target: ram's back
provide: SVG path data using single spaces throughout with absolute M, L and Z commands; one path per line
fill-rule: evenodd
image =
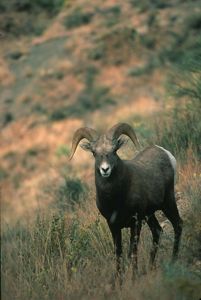
M 142 151 L 137 154 L 133 160 L 126 162 L 129 171 L 130 183 L 128 188 L 128 192 L 129 196 L 128 201 L 132 205 L 139 206 L 142 211 L 147 211 L 151 207 L 153 210 L 160 209 L 163 204 L 165 195 L 167 190 L 174 186 L 174 178 L 175 174 L 174 163 L 170 158 L 172 153 L 168 154 L 165 149 L 161 148 L 158 146 L 149 146 Z
M 167 180 L 174 177 L 176 170 L 176 160 L 172 154 L 167 150 L 159 146 L 154 145 L 146 148 L 142 151 L 137 154 L 132 161 L 134 164 L 138 166 L 143 168 L 146 172 L 156 173 L 160 176 L 161 175 L 163 175 Z

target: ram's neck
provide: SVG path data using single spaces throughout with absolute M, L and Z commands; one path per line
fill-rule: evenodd
M 102 214 L 107 218 L 107 215 L 110 215 L 113 210 L 119 208 L 120 208 L 123 198 L 122 196 L 125 195 L 125 190 L 127 182 L 127 181 L 124 175 L 126 166 L 122 160 L 120 160 L 118 164 L 114 170 L 113 169 L 112 175 L 108 178 L 104 178 L 100 175 L 98 171 L 95 172 L 96 193 L 97 195 L 97 205 Z

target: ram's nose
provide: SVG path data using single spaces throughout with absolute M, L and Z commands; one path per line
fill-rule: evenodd
M 102 166 L 101 169 L 103 172 L 103 173 L 107 173 L 109 169 L 109 167 L 103 168 Z
M 111 173 L 111 169 L 110 165 L 106 162 L 103 162 L 100 167 L 100 172 L 103 177 L 109 177 Z

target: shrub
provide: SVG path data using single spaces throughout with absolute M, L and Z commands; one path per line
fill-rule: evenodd
M 177 99 L 173 112 L 166 116 L 165 120 L 162 121 L 162 131 L 158 126 L 159 137 L 160 143 L 174 152 L 180 154 L 184 154 L 189 147 L 192 147 L 196 153 L 200 156 L 200 143 L 201 121 L 200 117 L 201 105 L 201 54 L 196 48 L 183 57 L 182 63 L 178 65 L 176 75 L 174 75 L 168 87 L 171 94 L 178 98 Z M 182 101 L 179 101 L 180 97 Z
M 137 33 L 135 29 L 128 27 L 124 27 L 120 28 L 113 28 L 115 29 L 109 31 L 101 36 L 96 40 L 96 45 L 93 49 L 89 51 L 89 58 L 96 59 L 94 60 L 102 59 L 103 63 L 115 64 L 117 65 L 125 62 L 134 54 L 133 50 L 135 46 L 136 39 Z
M 80 179 L 74 178 L 64 177 L 63 183 L 60 185 L 56 191 L 55 197 L 55 201 L 54 205 L 60 210 L 63 211 L 71 209 L 74 209 L 77 204 L 81 203 L 86 195 L 87 191 L 87 186 L 82 183 Z
M 31 34 L 37 36 L 41 35 L 50 21 L 50 17 L 53 17 L 61 9 L 63 5 L 65 0 L 14 0 L 6 1 L 8 0 L 1 0 L 0 9 L 6 14 L 2 18 L 0 24 L 0 31 L 5 33 L 7 35 L 19 36 L 24 35 L 29 35 Z M 19 54 L 17 52 L 13 58 L 14 59 L 18 59 Z M 41 19 L 41 12 L 43 13 L 43 17 Z M 15 13 L 16 17 L 14 17 L 13 12 Z
M 6 112 L 8 113 L 5 113 L 4 117 L 3 126 L 7 126 L 8 124 L 14 120 L 14 117 L 12 113 L 10 112 Z
M 32 107 L 33 112 L 36 112 L 38 114 L 43 114 L 41 115 L 47 114 L 47 110 L 46 109 L 42 104 L 38 103 L 36 104 Z M 30 101 L 29 98 L 24 101 Z
M 78 97 L 78 100 L 81 112 L 82 111 L 86 111 L 91 112 L 89 111 L 94 111 L 103 107 L 107 105 L 111 105 L 115 104 L 115 102 L 112 98 L 108 96 L 109 90 L 109 88 L 105 87 L 93 87 L 93 89 L 87 89 L 87 88 L 83 91 L 82 91 Z
M 148 10 L 155 9 L 164 9 L 172 6 L 172 3 L 169 1 L 156 0 L 152 1 L 145 0 L 138 2 L 140 1 L 134 0 L 130 0 L 131 5 L 136 8 L 136 7 L 141 11 L 139 12 L 144 12 Z
M 5 11 L 9 10 L 8 11 L 12 10 L 20 12 L 27 11 L 29 12 L 34 11 L 41 9 L 48 11 L 46 12 L 55 13 L 59 11 L 59 10 L 63 5 L 65 1 L 66 0 L 34 0 L 36 1 L 28 0 L 13 0 L 9 1 L 3 0 L 1 4 L 4 10 Z
M 63 0 L 36 0 L 35 3 L 35 4 L 41 8 L 42 8 L 52 13 L 54 13 L 58 12 L 63 5 L 65 1 Z
M 58 157 L 59 158 L 63 156 L 67 157 L 70 153 L 70 149 L 65 145 L 61 145 L 57 148 L 56 153 L 56 154 Z
M 201 261 L 201 221 L 200 217 L 201 213 L 201 201 L 200 197 L 201 193 L 201 175 L 199 162 L 197 162 L 197 158 L 191 149 L 188 153 L 188 164 L 189 168 L 186 172 L 186 179 L 184 176 L 182 181 L 183 189 L 183 195 L 184 199 L 187 199 L 188 203 L 188 209 L 185 216 L 186 230 L 185 229 L 186 248 L 185 253 L 188 258 L 188 262 L 191 264 L 195 264 L 197 261 Z
M 103 45 L 101 44 L 99 44 L 99 45 L 94 48 L 93 48 L 89 51 L 89 55 L 88 55 L 90 59 L 97 60 L 99 60 L 103 58 L 104 56 L 104 52 L 105 50 Z
M 193 14 L 186 18 L 185 22 L 185 26 L 188 28 L 196 30 L 200 30 L 201 28 L 201 15 L 196 13 L 197 14 Z
M 39 148 L 34 147 L 32 148 L 31 148 L 27 150 L 25 155 L 27 155 L 33 157 L 37 156 L 39 154 L 40 150 Z
M 82 12 L 81 9 L 75 9 L 71 14 L 65 17 L 64 22 L 65 27 L 68 29 L 79 27 L 83 25 L 89 24 L 90 23 L 93 16 L 93 13 L 87 12 Z
M 149 35 L 147 34 L 143 34 L 145 35 L 140 35 L 140 39 L 142 46 L 144 46 L 149 49 L 154 49 L 156 42 L 154 37 L 149 34 Z
M 0 167 L 0 181 L 1 181 L 8 177 L 8 173 L 7 172 L 4 168 Z
M 68 117 L 69 116 L 69 112 L 68 107 L 63 107 L 59 108 L 55 110 L 51 113 L 49 117 L 50 121 L 57 121 L 62 120 Z
M 115 5 L 108 8 L 98 9 L 97 12 L 103 16 L 105 17 L 105 22 L 106 26 L 110 27 L 118 23 L 120 19 L 121 11 L 121 7 L 119 5 Z
M 78 97 L 78 102 L 81 110 L 86 111 L 93 111 L 102 107 L 109 104 L 115 104 L 114 100 L 109 97 L 109 88 L 107 87 L 100 86 L 96 86 L 95 81 L 95 77 L 98 73 L 97 69 L 92 66 L 91 66 L 87 68 L 86 72 L 85 87 Z

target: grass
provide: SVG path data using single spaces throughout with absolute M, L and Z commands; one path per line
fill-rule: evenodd
M 172 248 L 172 232 L 166 229 L 161 242 L 161 246 L 158 257 L 156 270 L 143 274 L 147 271 L 148 257 L 150 246 L 150 234 L 146 227 L 142 231 L 139 254 L 139 277 L 133 286 L 131 279 L 131 271 L 126 256 L 128 248 L 128 237 L 127 230 L 124 230 L 124 262 L 126 271 L 124 283 L 121 290 L 117 285 L 113 291 L 110 284 L 114 268 L 113 249 L 111 237 L 105 221 L 97 213 L 93 197 L 86 197 L 84 205 L 78 203 L 73 213 L 68 210 L 60 210 L 59 205 L 45 212 L 41 211 L 33 222 L 20 222 L 13 226 L 3 223 L 2 230 L 2 299 L 95 299 L 134 299 L 178 299 L 198 299 L 201 295 L 201 275 L 200 268 L 196 265 L 201 259 L 199 252 L 200 240 L 196 240 L 200 235 L 200 222 L 201 202 L 197 201 L 200 190 L 198 178 L 192 182 L 183 180 L 183 191 L 189 198 L 189 209 L 185 217 L 185 226 L 179 262 L 174 265 L 169 264 L 170 248 Z M 188 169 L 183 169 L 185 176 L 189 176 Z M 67 190 L 64 195 L 69 195 Z M 189 189 L 193 182 L 193 188 Z M 188 165 L 192 167 L 193 162 Z

